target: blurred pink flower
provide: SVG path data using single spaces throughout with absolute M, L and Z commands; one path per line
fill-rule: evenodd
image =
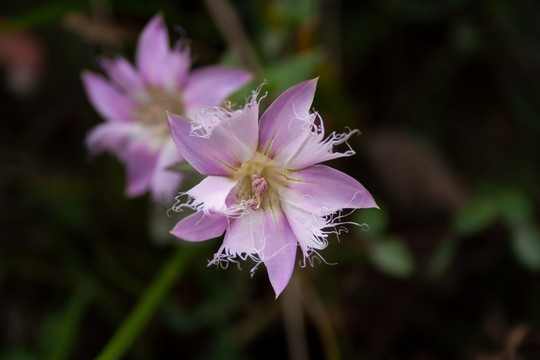
M 136 51 L 135 68 L 125 58 L 105 59 L 100 63 L 110 79 L 89 71 L 83 71 L 82 78 L 90 101 L 98 112 L 106 121 L 96 126 L 87 136 L 87 145 L 91 152 L 109 151 L 117 155 L 127 168 L 127 183 L 126 192 L 129 197 L 137 196 L 149 190 L 155 200 L 164 200 L 173 195 L 177 189 L 181 180 L 181 174 L 167 169 L 183 160 L 182 155 L 178 153 L 170 136 L 167 121 L 166 111 L 182 114 L 189 118 L 202 108 L 219 105 L 224 101 L 227 96 L 251 80 L 251 75 L 245 71 L 222 66 L 210 66 L 190 71 L 191 62 L 189 48 L 179 40 L 171 50 L 167 30 L 161 15 L 157 15 L 146 25 L 139 38 Z
M 368 208 L 377 206 L 369 192 L 355 179 L 330 167 L 316 164 L 321 162 L 354 154 L 352 148 L 343 153 L 333 152 L 333 146 L 345 143 L 355 131 L 344 134 L 333 133 L 325 139 L 322 121 L 318 124 L 319 114 L 309 112 L 316 88 L 317 78 L 293 86 L 276 99 L 258 121 L 258 104 L 256 91 L 245 108 L 238 110 L 215 108 L 205 109 L 191 120 L 179 115 L 169 114 L 169 124 L 174 142 L 187 161 L 199 172 L 209 176 L 187 192 L 188 202 L 179 202 L 173 209 L 177 211 L 185 207 L 195 209 L 195 213 L 180 221 L 170 233 L 187 241 L 202 241 L 219 236 L 227 229 L 223 243 L 210 264 L 219 264 L 249 258 L 265 265 L 276 296 L 280 294 L 289 281 L 294 267 L 297 245 L 301 248 L 305 260 L 327 246 L 327 236 L 338 231 L 336 227 L 340 225 L 341 210 L 345 208 Z

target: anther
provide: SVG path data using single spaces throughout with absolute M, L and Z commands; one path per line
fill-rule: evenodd
M 254 173 L 251 177 L 252 183 L 252 192 L 255 196 L 262 197 L 265 192 L 267 188 L 267 183 L 265 179 L 264 178 L 260 178 L 255 174 Z

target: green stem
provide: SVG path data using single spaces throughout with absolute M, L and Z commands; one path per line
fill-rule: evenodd
M 178 247 L 161 269 L 150 285 L 146 290 L 134 308 L 106 346 L 96 359 L 99 360 L 113 360 L 121 358 L 150 320 L 162 302 L 166 297 L 187 265 L 187 258 L 189 252 L 182 248 Z

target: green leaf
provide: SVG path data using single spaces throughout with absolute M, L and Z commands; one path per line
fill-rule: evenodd
M 538 271 L 540 270 L 540 232 L 535 228 L 531 226 L 524 226 L 515 228 L 511 243 L 512 249 L 517 260 L 524 266 L 531 270 Z
M 354 221 L 359 224 L 361 231 L 369 231 L 369 235 L 380 235 L 384 233 L 387 228 L 388 220 L 388 216 L 386 211 L 379 209 L 360 209 L 356 214 Z
M 178 163 L 167 168 L 170 170 L 178 172 L 193 172 L 197 173 L 197 172 L 187 161 L 183 161 L 183 162 Z
M 41 342 L 41 346 L 46 354 L 45 359 L 60 360 L 69 358 L 70 351 L 76 343 L 79 330 L 83 316 L 88 306 L 94 298 L 95 289 L 92 283 L 88 280 L 83 280 L 75 290 L 67 304 L 67 306 L 58 313 L 54 314 L 45 322 Z
M 19 29 L 25 29 L 57 22 L 65 16 L 69 12 L 82 10 L 82 6 L 75 1 L 71 2 L 62 1 L 60 2 L 52 3 L 32 9 L 21 15 L 9 19 L 0 26 L 0 33 L 4 31 Z
M 268 80 L 268 85 L 274 94 L 280 94 L 290 87 L 300 82 L 314 77 L 315 68 L 319 63 L 322 57 L 320 53 L 316 51 L 308 53 L 296 56 L 296 57 L 285 60 L 277 64 L 267 68 L 263 75 L 263 79 Z
M 533 213 L 532 205 L 529 199 L 521 191 L 510 189 L 501 192 L 499 196 L 500 209 L 503 220 L 510 226 L 515 226 L 522 225 L 529 221 Z
M 497 201 L 492 197 L 481 197 L 473 200 L 468 206 L 458 213 L 453 222 L 453 231 L 456 235 L 465 236 L 473 234 L 483 230 L 493 224 L 496 220 L 499 214 L 499 207 Z
M 384 273 L 395 277 L 404 278 L 410 276 L 414 269 L 414 260 L 408 249 L 402 241 L 398 239 L 393 238 L 377 241 L 369 251 L 368 255 L 373 266 Z
M 316 15 L 317 6 L 318 6 L 317 1 L 309 0 L 297 0 L 293 1 L 287 0 L 279 0 L 274 2 L 276 9 L 281 17 L 289 22 L 293 25 L 298 26 L 305 22 Z
M 23 348 L 13 348 L 15 349 L 8 350 L 4 352 L 0 353 L 0 360 L 33 360 L 38 358 L 34 355 L 34 354 Z
M 457 243 L 455 238 L 445 238 L 438 244 L 430 258 L 427 267 L 427 273 L 429 277 L 434 279 L 440 277 L 449 267 L 451 262 L 455 255 L 457 248 Z

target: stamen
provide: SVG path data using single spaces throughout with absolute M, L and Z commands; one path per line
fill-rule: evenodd
M 259 177 L 255 174 L 254 173 L 251 177 L 252 183 L 252 193 L 254 193 L 254 195 L 259 195 L 257 196 L 262 197 L 265 192 L 267 188 L 267 183 L 265 179 L 261 177 Z
M 251 188 L 253 197 L 247 201 L 250 202 L 250 207 L 256 210 L 260 208 L 262 197 L 265 192 L 267 188 L 267 183 L 265 179 L 255 174 L 251 174 L 251 182 L 252 180 Z

